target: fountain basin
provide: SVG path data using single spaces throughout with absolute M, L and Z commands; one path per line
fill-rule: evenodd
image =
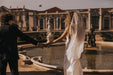
M 81 62 L 83 70 L 83 71 L 88 72 L 113 72 L 113 62 L 112 64 L 113 60 L 112 58 L 113 56 L 113 47 L 111 46 L 99 45 L 98 44 L 96 48 L 89 48 L 87 49 L 86 47 L 82 55 Z M 57 44 L 55 44 L 47 48 L 44 48 L 32 47 L 24 49 L 26 51 L 26 55 L 30 57 L 32 62 L 34 63 L 32 64 L 39 65 L 46 67 L 57 69 L 63 69 L 64 57 L 65 51 L 65 47 L 64 43 L 59 44 L 61 43 Z M 41 56 L 42 58 L 42 62 L 40 62 L 36 60 L 33 59 L 37 58 L 37 56 Z

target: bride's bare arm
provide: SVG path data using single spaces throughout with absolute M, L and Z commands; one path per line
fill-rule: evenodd
M 65 30 L 59 38 L 55 39 L 52 43 L 54 43 L 62 41 L 63 38 L 66 37 L 67 33 L 69 30 L 69 25 L 68 25 Z
M 71 25 L 68 25 L 65 29 L 61 36 L 49 43 L 47 44 L 54 44 L 54 43 L 62 41 L 63 38 L 66 37 L 68 30 L 69 32 L 69 26 Z

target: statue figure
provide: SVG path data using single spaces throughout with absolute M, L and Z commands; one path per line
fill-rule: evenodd
M 53 41 L 52 28 L 50 22 L 50 18 L 48 19 L 47 28 L 47 43 L 51 42 L 52 41 Z
M 91 47 L 96 47 L 96 45 L 95 40 L 96 42 L 95 37 L 95 32 L 94 34 L 95 29 L 93 27 L 89 30 L 91 31 L 88 33 L 88 45 Z

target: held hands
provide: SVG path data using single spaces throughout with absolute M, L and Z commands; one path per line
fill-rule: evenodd
M 38 43 L 37 46 L 42 48 L 45 47 L 49 47 L 49 44 L 47 42 L 46 44 L 42 43 Z

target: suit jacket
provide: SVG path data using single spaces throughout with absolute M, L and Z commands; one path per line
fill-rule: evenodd
M 11 59 L 9 58 L 18 59 L 19 58 L 17 44 L 17 37 L 20 37 L 22 39 L 35 45 L 37 44 L 37 41 L 24 34 L 23 33 L 23 32 L 19 30 L 17 25 L 16 24 L 12 24 L 12 25 L 7 24 L 5 25 L 1 25 L 0 30 L 0 53 L 5 53 L 7 58 Z

